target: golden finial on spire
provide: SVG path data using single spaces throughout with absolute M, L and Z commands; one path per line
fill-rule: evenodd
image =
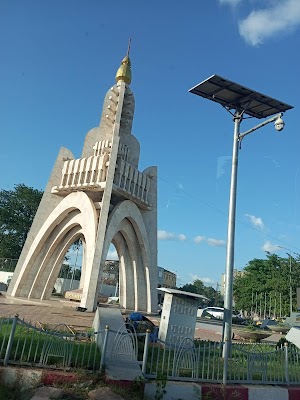
M 131 62 L 129 56 L 130 49 L 131 43 L 131 39 L 130 37 L 127 52 L 127 54 L 123 59 L 121 63 L 121 65 L 117 71 L 116 76 L 116 81 L 123 81 L 128 84 L 132 83 L 131 82 Z

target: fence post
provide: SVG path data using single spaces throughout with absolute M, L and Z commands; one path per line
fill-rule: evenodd
M 106 351 L 107 347 L 108 335 L 109 331 L 109 327 L 107 324 L 105 328 L 105 334 L 102 349 L 101 353 L 100 370 L 102 371 L 104 369 L 105 361 Z
M 226 360 L 223 355 L 223 384 L 226 385 L 227 383 L 228 366 L 228 356 Z M 223 350 L 224 352 L 224 348 L 225 344 L 223 341 Z M 228 339 L 225 340 L 228 341 Z
M 16 314 L 14 317 L 10 334 L 8 342 L 4 359 L 3 365 L 6 366 L 7 366 L 11 351 L 13 343 L 15 333 L 18 317 L 20 315 Z
M 288 386 L 290 385 L 289 378 L 288 360 L 288 344 L 286 341 L 284 344 L 285 360 L 285 376 L 286 382 Z
M 142 373 L 144 376 L 146 372 L 147 362 L 148 355 L 149 343 L 150 335 L 151 331 L 148 329 L 147 328 L 146 333 L 144 348 L 143 357 L 142 369 Z

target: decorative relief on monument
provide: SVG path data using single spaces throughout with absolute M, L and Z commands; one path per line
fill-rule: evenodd
M 127 162 L 129 154 L 129 150 L 127 146 L 121 143 L 119 144 L 118 153 L 118 158 L 122 158 L 125 162 Z
M 126 133 L 130 133 L 131 129 L 134 111 L 134 99 L 133 94 L 129 88 L 128 86 L 126 89 L 126 94 L 124 98 L 122 113 L 121 118 L 120 125 L 122 129 L 122 132 Z
M 119 91 L 117 87 L 113 86 L 110 90 L 110 95 L 108 98 L 108 103 L 107 107 L 103 110 L 102 118 L 101 119 L 101 123 L 103 123 L 109 126 L 110 127 L 112 127 L 115 122 L 116 115 L 116 111 L 118 106 L 119 98 Z

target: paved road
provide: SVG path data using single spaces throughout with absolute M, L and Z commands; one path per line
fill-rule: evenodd
M 198 339 L 212 341 L 222 341 L 222 332 L 223 326 L 222 321 L 209 321 L 204 319 L 198 318 L 196 323 L 195 334 L 195 339 Z M 261 342 L 273 343 L 277 343 L 283 335 L 277 334 L 270 335 L 267 339 L 263 339 Z M 152 317 L 151 319 L 158 327 L 160 322 L 160 317 Z M 238 336 L 232 340 L 235 341 L 242 341 Z M 234 327 L 235 325 L 233 325 L 233 329 Z M 240 325 L 236 325 L 238 327 Z

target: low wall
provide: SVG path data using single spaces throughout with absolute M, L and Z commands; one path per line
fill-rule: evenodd
M 106 297 L 118 296 L 118 289 L 116 295 L 116 286 L 114 285 L 101 284 L 100 289 L 100 293 L 103 295 L 108 296 Z
M 64 294 L 65 291 L 70 290 L 78 289 L 79 287 L 80 282 L 79 280 L 75 280 L 62 278 L 57 278 L 57 279 L 54 286 L 56 293 L 63 294 Z
M 162 399 L 167 400 L 181 399 L 200 400 L 212 399 L 216 400 L 221 399 L 244 400 L 295 400 L 300 399 L 300 387 L 290 387 L 286 388 L 277 386 L 265 385 L 221 385 L 204 383 L 200 384 L 193 383 L 168 381 L 164 389 L 166 392 Z M 146 399 L 153 399 L 160 394 L 160 390 L 156 382 L 146 382 L 144 392 Z
M 79 280 L 75 280 L 62 278 L 57 278 L 56 282 L 54 286 L 56 293 L 61 294 L 68 290 L 72 290 L 80 288 L 79 287 L 80 282 Z M 108 297 L 116 295 L 116 285 L 111 285 L 103 284 L 102 283 L 100 293 Z M 13 275 L 13 272 L 8 272 L 0 271 L 0 283 L 2 282 L 5 284 L 7 284 L 8 279 L 11 279 Z M 0 288 L 0 292 L 1 290 L 5 291 L 5 288 L 3 289 Z M 118 297 L 118 289 L 117 291 L 117 295 Z
M 78 289 L 80 281 L 79 280 L 75 280 L 62 278 L 57 278 L 56 282 L 54 286 L 56 293 L 63 294 L 65 291 L 70 290 Z M 13 272 L 0 271 L 0 283 L 3 282 L 1 283 L 7 284 L 8 279 L 11 279 L 13 276 Z M 106 291 L 110 292 L 114 293 L 115 286 L 111 287 Z M 4 289 L 0 289 L 1 290 L 6 290 Z
M 193 383 L 168 381 L 164 389 L 166 392 L 162 399 L 167 400 L 182 399 L 197 400 L 216 399 L 249 400 L 295 400 L 300 399 L 300 387 L 288 387 L 286 388 L 277 386 L 257 385 L 221 385 L 204 383 L 200 384 Z M 76 382 L 78 378 L 76 373 L 55 371 L 38 369 L 6 367 L 0 367 L 0 382 L 8 385 L 12 385 L 17 382 L 27 389 L 45 385 L 51 386 L 59 383 L 70 382 Z M 144 390 L 145 398 L 150 400 L 158 397 L 160 389 L 156 382 L 148 382 L 145 383 Z M 128 387 L 128 382 L 122 380 L 118 386 L 123 386 Z M 117 380 L 114 380 L 113 385 L 119 384 Z

